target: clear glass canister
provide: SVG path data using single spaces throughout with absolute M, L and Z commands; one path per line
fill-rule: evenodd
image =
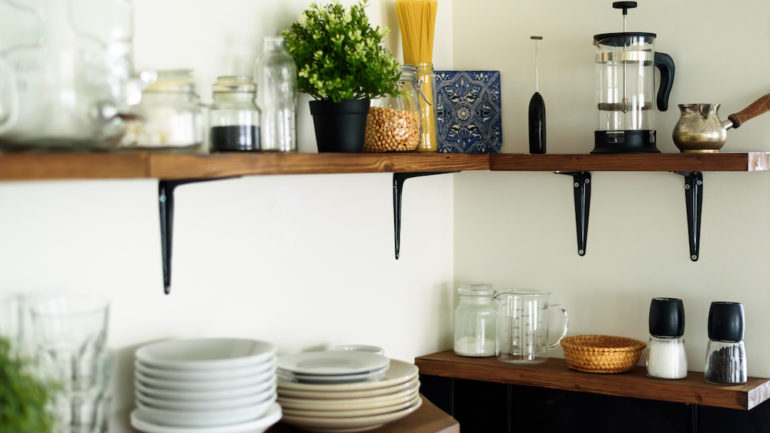
M 255 102 L 256 85 L 249 76 L 222 76 L 217 79 L 213 86 L 213 104 L 209 111 L 210 141 L 210 148 L 214 151 L 260 151 L 259 122 L 260 112 Z
M 706 382 L 721 384 L 739 384 L 746 383 L 748 377 L 747 370 L 747 359 L 744 341 L 744 327 L 745 321 L 743 305 L 741 303 L 717 301 L 711 304 L 708 319 L 708 342 L 705 361 L 704 378 Z
M 454 351 L 457 355 L 475 357 L 490 357 L 496 355 L 496 306 L 494 302 L 494 293 L 491 284 L 468 284 L 458 287 L 458 300 L 454 315 Z
M 684 339 L 683 337 L 655 336 L 650 336 L 648 347 L 649 349 L 646 363 L 648 376 L 666 379 L 681 379 L 687 377 L 687 360 Z
M 371 152 L 381 152 L 414 151 L 419 146 L 421 130 L 419 91 L 417 76 L 417 68 L 408 64 L 403 66 L 399 83 L 399 93 L 394 96 L 389 96 L 373 102 L 368 115 L 364 143 L 364 151 Z
M 259 88 L 257 103 L 261 112 L 261 150 L 266 151 L 297 152 L 296 129 L 296 104 L 297 100 L 296 65 L 286 49 L 284 37 L 264 37 L 264 51 L 257 64 L 255 74 Z
M 126 134 L 122 143 L 122 147 L 132 147 L 171 150 L 199 150 L 204 142 L 205 130 L 205 120 L 199 97 L 196 92 L 191 70 L 163 70 L 159 71 L 146 71 L 142 73 L 142 80 L 148 83 L 142 95 L 142 100 L 136 111 L 136 120 L 129 123 Z
M 417 150 L 420 152 L 434 152 L 438 151 L 437 140 L 436 109 L 435 107 L 434 98 L 436 91 L 435 75 L 432 63 L 420 63 L 418 66 L 417 75 L 424 98 L 420 99 L 420 114 L 422 127 L 420 144 Z

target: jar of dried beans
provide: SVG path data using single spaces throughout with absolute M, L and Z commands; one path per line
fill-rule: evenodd
M 421 129 L 419 111 L 419 96 L 420 88 L 417 81 L 416 68 L 408 64 L 403 66 L 399 86 L 399 93 L 394 96 L 389 96 L 373 102 L 368 115 L 364 143 L 364 151 L 371 152 L 396 152 L 413 151 L 419 146 Z

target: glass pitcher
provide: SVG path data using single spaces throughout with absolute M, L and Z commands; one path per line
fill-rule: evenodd
M 33 148 L 69 149 L 106 148 L 116 144 L 123 133 L 122 110 L 131 102 L 138 102 L 139 84 L 132 81 L 132 4 L 130 0 L 44 0 L 19 2 L 11 0 L 0 0 L 0 148 L 22 150 Z
M 567 332 L 568 320 L 567 310 L 560 305 L 548 305 L 549 292 L 529 291 L 503 291 L 495 296 L 498 307 L 497 318 L 497 344 L 498 358 L 501 362 L 532 364 L 545 362 L 548 356 L 548 349 L 556 347 Z M 562 327 L 560 337 L 553 343 L 549 343 L 549 310 L 553 308 L 560 310 L 562 314 Z

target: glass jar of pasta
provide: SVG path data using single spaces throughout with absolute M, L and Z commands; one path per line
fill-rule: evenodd
M 401 77 L 399 81 L 399 93 L 394 96 L 389 96 L 373 101 L 367 119 L 364 144 L 364 152 L 396 152 L 413 151 L 419 146 L 421 129 L 418 94 L 420 90 L 417 80 L 417 70 L 414 66 L 406 64 L 402 68 Z

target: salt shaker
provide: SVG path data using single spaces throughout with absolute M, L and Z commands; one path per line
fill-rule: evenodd
M 706 365 L 704 371 L 705 382 L 720 384 L 736 384 L 747 383 L 747 362 L 744 341 L 744 311 L 742 303 L 728 302 L 712 302 L 709 312 L 708 321 L 708 336 L 709 340 L 706 353 Z
M 473 357 L 490 357 L 496 355 L 496 307 L 494 301 L 494 293 L 491 284 L 477 283 L 475 284 L 464 284 L 458 288 L 458 303 L 455 309 L 454 321 L 454 351 L 457 355 Z
M 682 299 L 673 298 L 653 298 L 650 305 L 649 318 L 649 327 L 650 337 L 648 345 L 649 349 L 646 363 L 648 376 L 666 379 L 679 379 L 687 377 L 687 362 L 683 335 L 685 324 L 685 317 Z

